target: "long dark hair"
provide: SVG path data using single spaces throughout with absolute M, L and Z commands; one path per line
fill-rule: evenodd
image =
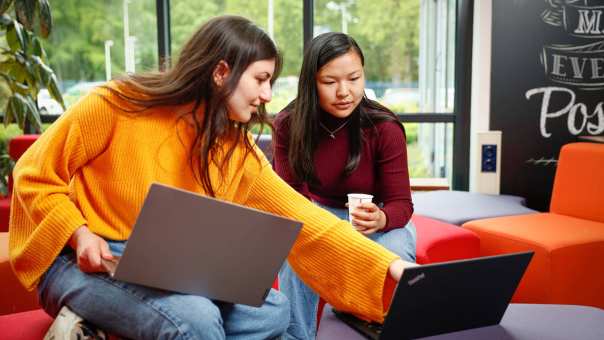
M 252 62 L 263 60 L 274 59 L 276 64 L 275 72 L 271 80 L 272 85 L 281 71 L 282 57 L 275 44 L 265 32 L 248 19 L 237 16 L 219 16 L 208 21 L 198 29 L 183 47 L 177 62 L 172 68 L 164 72 L 153 72 L 128 75 L 117 80 L 118 90 L 107 87 L 111 92 L 137 107 L 141 108 L 140 112 L 153 107 L 192 104 L 192 110 L 183 116 L 191 116 L 195 126 L 196 135 L 190 150 L 189 165 L 208 194 L 214 197 L 215 193 L 209 174 L 209 164 L 213 162 L 218 165 L 223 176 L 233 153 L 239 143 L 244 143 L 246 150 L 246 157 L 250 152 L 257 158 L 247 137 L 250 125 L 259 123 L 262 130 L 265 124 L 270 126 L 264 105 L 260 106 L 256 115 L 247 123 L 234 124 L 229 120 L 226 103 L 236 88 L 242 74 Z M 231 72 L 222 86 L 217 86 L 213 80 L 213 73 L 216 67 L 221 61 L 226 62 Z M 233 138 L 234 142 L 225 154 L 219 154 L 214 142 L 221 137 Z M 204 114 L 201 118 L 195 113 L 203 105 Z
M 319 184 L 315 171 L 313 156 L 318 144 L 320 128 L 319 122 L 322 115 L 316 81 L 316 74 L 323 66 L 332 60 L 351 51 L 357 53 L 360 58 L 362 65 L 364 65 L 364 56 L 361 49 L 353 38 L 345 34 L 336 32 L 320 34 L 311 41 L 305 51 L 299 79 L 297 97 L 285 110 L 289 112 L 285 120 L 290 132 L 288 158 L 295 175 L 298 179 L 315 185 Z M 363 96 L 360 103 L 351 114 L 347 126 L 349 134 L 349 155 L 344 171 L 345 176 L 349 175 L 358 167 L 362 148 L 363 128 L 374 127 L 378 123 L 384 121 L 398 121 L 396 117 L 390 110 L 378 103 Z

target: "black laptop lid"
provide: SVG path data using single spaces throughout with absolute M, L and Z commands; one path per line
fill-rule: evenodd
M 416 338 L 498 324 L 501 320 L 515 290 L 532 257 L 533 252 L 526 252 L 450 262 L 425 265 L 406 269 L 400 281 L 382 331 L 381 340 Z

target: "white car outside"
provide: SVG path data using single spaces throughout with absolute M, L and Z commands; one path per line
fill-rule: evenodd
M 47 89 L 41 89 L 38 94 L 37 100 L 39 109 L 45 108 L 47 114 L 52 115 L 59 115 L 63 113 L 63 109 L 59 103 L 53 99 Z

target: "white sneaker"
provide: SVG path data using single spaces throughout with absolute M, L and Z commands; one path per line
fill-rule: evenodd
M 107 336 L 105 332 L 99 329 L 95 326 L 84 320 L 79 316 L 70 310 L 67 306 L 63 306 L 46 334 L 43 340 L 107 340 Z

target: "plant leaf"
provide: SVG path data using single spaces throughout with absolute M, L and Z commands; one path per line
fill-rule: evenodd
M 37 106 L 37 101 L 30 96 L 24 96 L 26 111 L 24 117 L 27 121 L 28 120 L 33 123 L 36 131 L 40 131 L 42 126 L 41 118 L 40 113 Z
M 51 68 L 44 64 L 44 63 L 41 58 L 36 56 L 32 56 L 32 60 L 35 65 L 36 74 L 39 81 L 45 84 L 49 81 L 50 75 L 54 73 L 53 72 Z
M 12 123 L 14 115 L 14 110 L 12 104 L 13 103 L 9 100 L 7 103 L 5 110 L 5 112 L 3 122 L 5 126 L 10 125 L 8 124 Z
M 12 19 L 9 15 L 5 14 L 1 14 L 0 17 L 0 25 L 4 27 L 8 26 L 12 21 Z M 0 0 L 0 1 L 4 1 L 2 0 Z
M 12 0 L 0 0 L 0 14 L 4 14 L 8 9 L 12 3 L 14 1 Z
M 22 56 L 17 55 L 17 62 L 14 66 L 14 76 L 18 82 L 27 82 L 29 86 L 36 87 L 36 77 L 35 66 L 26 58 Z
M 51 32 L 53 27 L 53 20 L 51 12 L 51 8 L 50 4 L 48 0 L 39 0 L 38 5 L 39 3 L 39 12 L 38 12 L 40 24 L 40 34 L 43 38 L 47 38 Z
M 12 65 L 14 62 L 14 60 L 9 60 L 11 59 L 0 62 L 0 74 L 5 75 L 9 75 L 12 70 Z
M 34 18 L 36 6 L 36 0 L 17 0 L 14 5 L 17 19 L 27 30 L 33 31 Z
M 46 84 L 46 86 L 52 98 L 60 104 L 64 111 L 66 109 L 63 98 L 60 91 L 58 86 L 56 77 L 54 73 L 52 73 L 49 80 Z
M 25 50 L 25 42 L 22 27 L 17 21 L 13 20 L 13 24 L 9 26 L 6 34 L 7 41 L 12 51 L 15 52 L 19 50 Z
M 12 82 L 12 78 L 11 78 L 6 74 L 0 70 L 0 77 L 4 78 L 4 80 L 8 83 Z
M 23 129 L 25 125 L 25 122 L 29 120 L 33 124 L 35 129 L 39 131 L 41 127 L 41 121 L 37 105 L 33 99 L 29 96 L 24 96 L 20 94 L 15 93 L 12 98 L 14 107 L 18 108 L 18 113 L 15 118 L 17 118 L 17 124 Z
M 9 25 L 9 26 L 6 31 L 6 40 L 9 47 L 12 52 L 18 51 L 19 50 L 21 46 L 18 39 L 14 26 L 15 25 Z
M 16 82 L 15 81 L 14 91 L 15 92 L 25 95 L 29 93 L 30 92 L 30 88 L 26 85 L 22 83 Z
M 33 87 L 37 88 L 36 74 L 35 65 L 32 65 L 32 61 L 26 60 L 26 62 L 24 66 L 25 74 L 25 78 L 28 83 L 31 87 Z
M 35 36 L 33 36 L 31 42 L 31 51 L 34 56 L 37 56 L 43 59 L 45 59 L 46 55 L 39 38 Z
M 17 96 L 22 97 L 20 94 L 13 94 L 13 95 L 9 100 L 12 110 L 12 117 L 11 117 L 19 127 L 23 130 L 24 122 L 23 117 L 25 106 L 22 100 L 19 100 Z

